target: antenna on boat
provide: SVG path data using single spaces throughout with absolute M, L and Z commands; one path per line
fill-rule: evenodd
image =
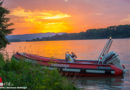
M 109 51 L 112 44 L 112 37 L 110 37 L 103 49 L 101 53 L 98 58 L 98 65 L 103 58 L 103 56 L 105 56 Z

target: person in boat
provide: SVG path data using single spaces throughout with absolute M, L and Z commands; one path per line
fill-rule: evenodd
M 65 53 L 65 59 L 67 63 L 69 61 L 69 57 L 70 55 L 68 51 Z
M 71 56 L 75 61 L 77 57 L 75 53 L 73 52 L 71 52 Z
M 72 51 L 71 54 L 68 52 L 66 52 L 65 57 L 66 62 L 73 63 L 75 62 L 75 60 L 77 57 Z

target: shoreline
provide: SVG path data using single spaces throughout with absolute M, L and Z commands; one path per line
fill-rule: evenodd
M 97 38 L 93 39 L 65 39 L 53 40 L 43 40 L 31 41 L 15 41 L 18 42 L 33 42 L 46 41 L 65 41 L 70 40 L 68 41 L 73 40 L 96 40 L 101 39 L 99 40 L 109 39 L 107 38 Z M 130 39 L 130 37 L 128 38 L 111 38 L 114 39 Z M 12 43 L 11 41 L 10 43 Z

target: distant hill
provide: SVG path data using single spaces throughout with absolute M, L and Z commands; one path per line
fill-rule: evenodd
M 67 33 L 60 35 L 55 35 L 51 37 L 42 37 L 41 39 L 37 39 L 37 38 L 30 41 L 42 41 L 57 40 L 72 40 L 87 39 L 103 39 L 111 37 L 114 38 L 130 38 L 130 25 L 119 25 L 117 26 L 110 26 L 105 28 L 93 29 L 89 29 L 85 31 L 87 32 L 73 33 L 68 33 L 67 35 Z
M 17 35 L 9 35 L 5 37 L 11 42 L 15 42 L 24 41 L 32 40 L 37 38 L 38 39 L 45 37 L 51 37 L 57 35 L 62 35 L 64 33 L 39 33 L 35 34 L 31 34 Z
M 8 35 L 7 38 L 10 42 L 28 41 L 42 41 L 57 40 L 72 40 L 87 39 L 103 39 L 111 37 L 114 38 L 130 38 L 130 25 L 120 25 L 116 26 L 110 26 L 105 28 L 93 29 L 89 29 L 85 31 L 87 32 L 73 33 L 46 33 L 32 34 L 16 35 Z

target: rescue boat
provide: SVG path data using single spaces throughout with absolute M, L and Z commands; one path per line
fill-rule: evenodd
M 48 67 L 48 68 L 52 70 L 56 68 L 57 68 L 59 72 L 63 75 L 68 76 L 122 76 L 125 70 L 125 66 L 120 64 L 120 60 L 117 53 L 113 52 L 108 52 L 112 43 L 112 39 L 110 38 L 106 44 L 104 48 L 99 56 L 98 60 L 73 60 L 73 62 L 69 62 L 72 61 L 70 57 L 72 56 L 69 57 L 70 61 L 66 61 L 65 59 L 57 59 L 45 57 L 40 56 L 26 53 L 18 53 L 18 52 L 15 54 L 13 56 L 14 59 L 20 61 L 18 60 L 23 60 L 27 62 L 36 63 L 41 65 L 42 66 Z

